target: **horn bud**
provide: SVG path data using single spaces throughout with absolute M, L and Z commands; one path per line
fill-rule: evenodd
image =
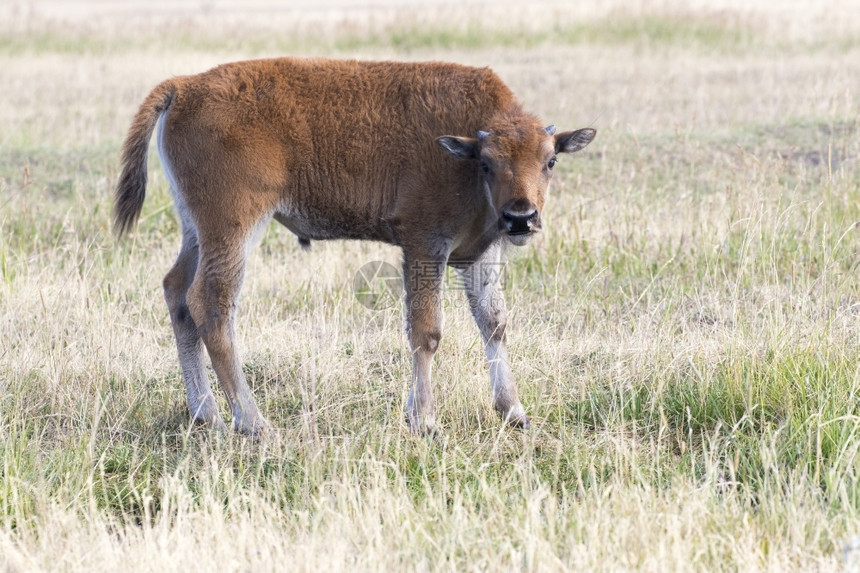
M 556 131 L 556 126 L 554 125 L 550 125 L 544 128 L 547 134 L 551 136 L 555 135 Z
M 477 132 L 477 139 L 482 142 L 487 139 L 488 136 L 489 138 L 490 133 L 485 131 L 479 130 Z

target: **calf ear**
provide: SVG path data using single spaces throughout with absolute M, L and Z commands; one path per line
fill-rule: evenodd
M 479 151 L 478 140 L 471 138 L 451 136 L 441 136 L 436 139 L 437 144 L 447 153 L 458 159 L 464 160 L 477 158 Z
M 586 128 L 573 131 L 562 132 L 554 136 L 556 153 L 572 153 L 580 150 L 587 146 L 594 138 L 596 134 L 596 130 L 592 128 Z

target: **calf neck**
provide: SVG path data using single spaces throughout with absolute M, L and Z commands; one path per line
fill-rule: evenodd
M 204 346 L 231 408 L 234 429 L 256 435 L 267 425 L 249 390 L 236 349 L 234 321 L 247 258 L 255 240 L 272 218 L 289 229 L 306 248 L 312 240 L 355 239 L 382 241 L 402 247 L 407 333 L 413 359 L 412 388 L 406 407 L 407 421 L 414 432 L 433 433 L 437 424 L 430 369 L 442 336 L 441 288 L 446 265 L 461 273 L 468 301 L 485 344 L 494 407 L 509 424 L 526 428 L 530 423 L 518 396 L 505 345 L 506 308 L 497 271 L 507 244 L 521 246 L 542 229 L 542 211 L 557 155 L 581 150 L 596 136 L 592 128 L 558 132 L 522 109 L 509 88 L 490 70 L 444 63 L 396 63 L 284 58 L 230 63 L 201 74 L 167 79 L 150 93 L 135 116 L 123 147 L 122 170 L 115 196 L 115 227 L 121 236 L 138 219 L 145 196 L 148 142 L 158 125 L 157 149 L 173 194 L 183 233 L 179 255 L 163 282 L 192 420 L 223 428 L 203 362 Z

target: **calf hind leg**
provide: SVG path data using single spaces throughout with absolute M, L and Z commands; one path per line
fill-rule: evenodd
M 225 237 L 203 243 L 200 254 L 199 266 L 188 292 L 188 307 L 208 352 L 217 377 L 232 410 L 234 430 L 250 435 L 259 435 L 267 425 L 250 392 L 239 359 L 235 339 L 235 317 L 238 298 L 244 275 L 247 237 Z
M 203 346 L 195 323 L 189 311 L 186 298 L 187 292 L 196 272 L 198 261 L 198 250 L 196 234 L 191 231 L 186 228 L 180 253 L 174 265 L 164 278 L 163 285 L 165 298 L 169 311 L 177 346 L 179 360 L 186 389 L 189 412 L 193 422 L 200 423 L 219 429 L 224 429 L 224 423 L 218 412 L 217 407 L 203 363 Z

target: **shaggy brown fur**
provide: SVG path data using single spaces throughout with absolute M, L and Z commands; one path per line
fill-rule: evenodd
M 557 134 L 522 109 L 509 89 L 492 71 L 445 63 L 364 62 L 282 58 L 225 64 L 199 75 L 172 78 L 157 86 L 147 97 L 133 121 L 123 149 L 123 171 L 116 190 L 115 225 L 121 235 L 137 220 L 145 197 L 147 144 L 159 122 L 158 150 L 174 194 L 184 233 L 180 256 L 163 281 L 193 420 L 223 426 L 203 366 L 202 341 L 232 408 L 234 428 L 255 435 L 266 425 L 247 387 L 235 349 L 233 318 L 249 249 L 265 224 L 273 218 L 295 233 L 304 247 L 314 240 L 345 238 L 379 240 L 403 247 L 408 335 L 413 354 L 413 390 L 406 408 L 409 424 L 416 432 L 434 432 L 435 409 L 430 382 L 430 366 L 441 337 L 442 314 L 439 295 L 445 264 L 461 270 L 475 319 L 485 339 L 495 408 L 510 424 L 528 426 L 528 420 L 518 398 L 504 345 L 505 306 L 497 281 L 481 270 L 500 263 L 505 242 L 523 245 L 541 226 L 540 215 L 557 153 L 578 151 L 595 137 L 593 128 Z

